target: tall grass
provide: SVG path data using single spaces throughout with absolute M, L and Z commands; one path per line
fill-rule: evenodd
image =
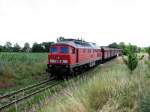
M 46 53 L 0 53 L 0 57 L 1 61 L 8 62 L 13 63 L 11 62 L 16 62 L 29 63 L 30 64 L 31 63 L 35 63 L 40 61 L 44 61 L 46 56 L 47 56 Z
M 45 77 L 43 74 L 43 76 L 40 74 L 44 72 L 46 68 L 47 58 L 47 54 L 45 53 L 0 53 L 0 90 L 1 90 L 0 92 L 4 92 L 2 90 L 6 88 L 10 88 L 14 87 L 14 88 L 22 86 L 29 85 L 29 84 L 39 80 L 40 78 L 41 80 Z
M 141 61 L 137 68 L 132 74 L 134 75 L 129 75 L 130 72 L 129 72 L 127 68 L 123 63 L 121 59 L 120 58 L 115 61 L 108 64 L 104 64 L 103 66 L 97 67 L 100 69 L 97 69 L 92 73 L 93 77 L 89 78 L 82 79 L 78 82 L 82 82 L 80 84 L 75 82 L 71 82 L 74 84 L 72 84 L 60 94 L 61 93 L 57 94 L 52 98 L 46 99 L 45 104 L 39 111 L 42 112 L 139 112 L 148 112 L 150 106 L 148 98 L 147 100 L 148 95 L 146 94 L 149 86 L 150 82 L 146 77 L 145 79 L 145 74 L 148 69 L 144 63 L 142 62 Z M 144 93 L 142 92 L 145 91 Z

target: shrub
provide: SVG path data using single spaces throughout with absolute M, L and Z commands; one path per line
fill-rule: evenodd
M 127 54 L 127 58 L 126 60 L 123 56 L 123 60 L 124 62 L 127 66 L 131 72 L 137 67 L 138 63 L 138 58 L 136 53 L 134 53 L 132 46 L 131 44 L 130 47 L 129 46 Z

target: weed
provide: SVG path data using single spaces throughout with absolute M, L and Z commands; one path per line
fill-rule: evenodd
M 46 79 L 47 78 L 46 75 L 42 75 L 46 68 L 47 58 L 47 54 L 45 53 L 0 53 L 0 85 L 6 87 L 6 91 L 9 91 L 9 88 L 15 89 L 18 88 L 34 83 L 38 82 L 38 80 Z M 5 92 L 5 89 L 0 88 L 0 93 Z M 12 86 L 11 87 L 7 85 L 10 85 L 10 81 Z

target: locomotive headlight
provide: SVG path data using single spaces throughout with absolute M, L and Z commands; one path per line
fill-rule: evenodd
M 68 63 L 68 60 L 63 60 L 63 63 Z

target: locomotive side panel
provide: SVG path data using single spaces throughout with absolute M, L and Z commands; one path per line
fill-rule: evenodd
M 79 58 L 79 62 L 80 64 L 84 64 L 97 61 L 102 59 L 102 54 L 100 50 L 99 51 L 95 49 L 79 49 L 79 56 L 78 54 Z

